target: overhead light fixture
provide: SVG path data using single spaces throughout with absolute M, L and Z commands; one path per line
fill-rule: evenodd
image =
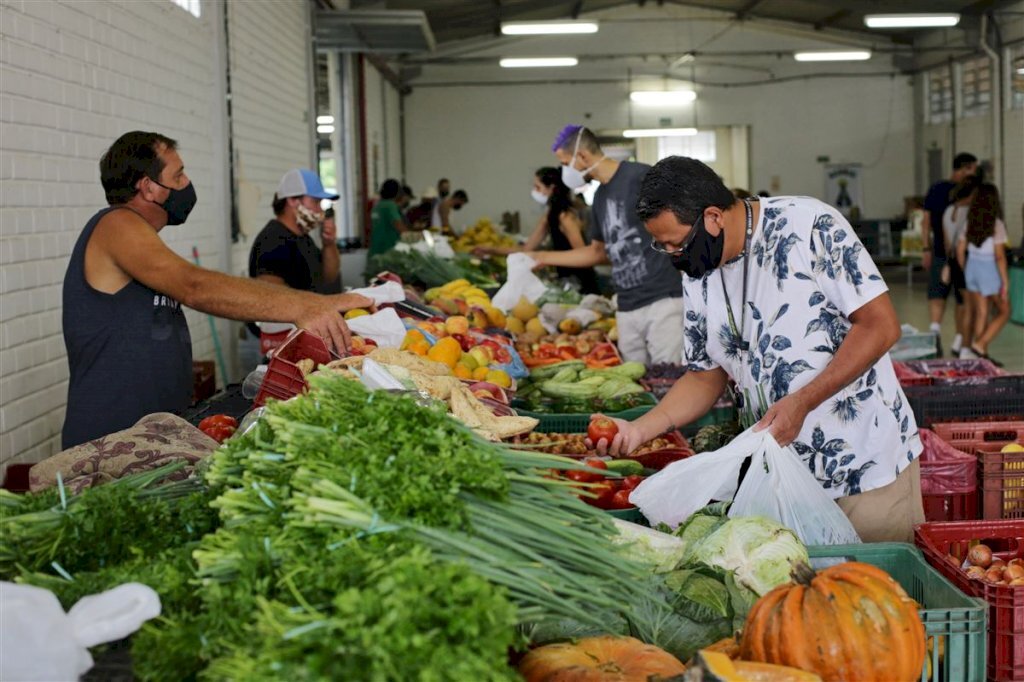
M 694 136 L 699 131 L 695 128 L 652 128 L 650 129 L 628 129 L 623 131 L 623 136 L 627 138 L 666 137 Z
M 682 104 L 694 101 L 696 98 L 696 93 L 692 90 L 673 90 L 669 91 L 632 91 L 630 94 L 630 100 L 640 105 L 653 106 L 665 106 Z
M 545 67 L 570 67 L 578 65 L 578 59 L 574 57 L 538 57 L 536 58 L 504 58 L 500 60 L 500 66 L 506 68 L 522 68 Z
M 335 131 L 335 127 L 332 125 L 317 125 L 317 133 L 324 134 L 330 134 Z
M 598 23 L 593 21 L 536 21 L 534 22 L 514 22 L 502 23 L 501 32 L 505 35 L 559 35 L 582 34 L 592 34 L 598 32 Z
M 316 117 L 316 123 L 319 125 L 329 125 L 334 123 L 334 117 L 330 115 L 320 115 Z
M 794 53 L 794 57 L 796 61 L 805 62 L 830 61 L 857 61 L 868 60 L 871 56 L 871 52 L 866 50 L 851 50 L 847 51 L 807 51 Z
M 1019 66 L 1016 70 L 1016 74 L 1019 75 L 1024 75 L 1024 66 L 1020 67 Z
M 926 28 L 949 27 L 955 26 L 959 23 L 960 15 L 953 13 L 922 13 L 918 14 L 882 14 L 866 15 L 864 19 L 866 26 L 873 28 Z

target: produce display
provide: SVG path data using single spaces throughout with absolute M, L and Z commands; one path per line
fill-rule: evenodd
M 963 569 L 970 579 L 982 581 L 998 585 L 1008 585 L 1013 587 L 1024 586 L 1024 559 L 1016 558 L 1005 561 L 995 556 L 990 548 L 986 544 L 978 543 L 971 548 L 962 565 L 953 555 L 947 556 L 950 563 Z
M 627 681 L 668 680 L 684 673 L 686 669 L 682 663 L 669 653 L 631 637 L 600 636 L 584 638 L 574 643 L 553 644 L 537 648 L 529 652 L 520 664 L 519 671 L 525 682 L 550 682 L 576 680 L 618 680 Z
M 629 500 L 630 493 L 644 480 L 644 476 L 640 475 L 644 467 L 634 460 L 618 460 L 606 461 L 600 458 L 587 458 L 582 463 L 589 468 L 563 472 L 564 479 L 587 485 L 579 486 L 581 490 L 580 496 L 583 501 L 600 509 L 611 510 L 632 509 L 636 507 Z
M 466 257 L 447 259 L 430 252 L 426 252 L 416 249 L 393 249 L 384 253 L 375 255 L 368 260 L 366 275 L 372 276 L 385 271 L 396 274 L 406 283 L 421 283 L 427 287 L 437 287 L 451 281 L 465 279 L 477 286 L 490 287 L 498 286 L 492 275 L 480 261 Z
M 511 248 L 516 246 L 516 241 L 511 237 L 499 232 L 489 218 L 481 218 L 479 221 L 453 240 L 451 246 L 457 252 L 471 252 L 475 247 L 486 246 Z
M 238 424 L 237 420 L 229 415 L 219 414 L 210 416 L 205 418 L 199 423 L 198 428 L 219 443 L 223 442 L 237 431 Z
M 588 368 L 584 360 L 568 360 L 531 369 L 529 377 L 520 383 L 517 393 L 515 405 L 534 412 L 569 413 L 617 412 L 637 406 L 654 404 L 655 400 L 637 381 L 646 371 L 642 363 L 629 362 L 602 368 Z

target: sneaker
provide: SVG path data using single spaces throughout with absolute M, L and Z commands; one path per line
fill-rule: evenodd
M 978 359 L 979 357 L 970 347 L 965 347 L 960 350 L 959 355 L 958 354 L 959 359 Z
M 957 334 L 954 338 L 953 342 L 950 349 L 950 356 L 954 358 L 959 357 L 962 347 L 963 338 L 961 334 Z

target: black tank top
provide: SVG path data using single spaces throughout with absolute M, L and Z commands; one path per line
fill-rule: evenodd
M 178 302 L 133 280 L 115 294 L 102 293 L 90 286 L 85 277 L 85 250 L 96 226 L 104 216 L 119 207 L 109 207 L 98 212 L 86 225 L 73 250 L 63 284 L 63 330 L 70 372 L 66 417 L 62 433 L 63 448 L 68 448 L 131 426 L 143 416 L 157 412 L 179 412 L 188 407 L 192 396 L 191 341 L 187 322 Z
M 560 278 L 574 278 L 578 280 L 583 294 L 600 294 L 595 270 L 591 267 L 585 268 L 556 267 L 556 272 Z M 560 225 L 560 213 L 556 207 L 549 207 L 547 216 L 548 231 L 552 240 L 553 250 L 558 251 L 567 251 L 573 248 L 568 239 L 562 231 Z

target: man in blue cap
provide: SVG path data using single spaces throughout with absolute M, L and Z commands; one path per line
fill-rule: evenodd
M 313 171 L 306 169 L 292 169 L 282 177 L 272 203 L 275 218 L 269 221 L 253 242 L 249 260 L 249 273 L 251 277 L 292 288 L 321 294 L 338 293 L 340 289 L 340 257 L 336 241 L 336 228 L 333 221 L 325 220 L 326 216 L 320 205 L 322 199 L 337 200 L 339 196 L 325 191 L 319 178 Z M 321 232 L 322 248 L 318 247 L 309 234 L 318 228 Z

